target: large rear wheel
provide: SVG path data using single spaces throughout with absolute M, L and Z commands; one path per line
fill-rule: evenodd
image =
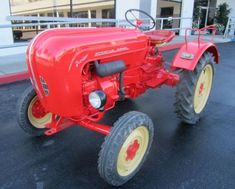
M 181 73 L 180 83 L 178 85 L 176 91 L 176 102 L 175 104 L 177 116 L 184 122 L 191 124 L 195 124 L 199 119 L 207 103 L 211 90 L 213 81 L 215 60 L 212 53 L 206 52 L 202 57 L 198 63 L 194 71 L 190 71 L 184 70 Z
M 46 130 L 46 124 L 50 123 L 52 118 L 52 114 L 51 113 L 46 111 L 42 105 L 33 87 L 31 86 L 25 90 L 18 102 L 18 111 L 17 118 L 19 126 L 27 133 L 34 136 L 39 136 L 43 135 Z
M 114 125 L 109 135 L 106 137 L 101 149 L 99 156 L 98 165 L 98 169 L 101 176 L 104 180 L 110 184 L 115 186 L 119 186 L 123 184 L 132 178 L 138 171 L 141 167 L 147 156 L 149 152 L 153 137 L 153 124 L 150 118 L 145 114 L 138 112 L 133 111 L 123 115 Z

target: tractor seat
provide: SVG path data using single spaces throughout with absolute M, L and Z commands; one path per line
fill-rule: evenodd
M 155 30 L 153 31 L 145 32 L 145 36 L 146 34 L 150 39 L 151 45 L 155 45 L 160 46 L 164 45 L 166 43 L 170 42 L 175 36 L 175 32 L 167 30 Z

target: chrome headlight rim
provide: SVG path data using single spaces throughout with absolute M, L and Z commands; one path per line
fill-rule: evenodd
M 93 108 L 98 109 L 99 109 L 103 108 L 106 102 L 107 98 L 105 93 L 101 90 L 94 90 L 96 91 L 92 91 L 89 95 L 88 98 L 89 102 Z

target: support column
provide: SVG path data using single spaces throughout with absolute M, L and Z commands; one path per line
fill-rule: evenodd
M 116 0 L 116 19 L 121 19 L 125 20 L 125 12 L 129 9 L 140 9 L 140 0 Z
M 184 17 L 190 18 L 188 17 L 192 18 L 193 17 L 194 1 L 195 0 L 182 0 L 182 6 L 181 13 L 181 17 L 186 18 Z M 180 23 L 180 27 L 183 28 L 191 28 L 192 26 L 192 19 L 182 19 Z M 185 34 L 185 29 L 181 29 L 183 30 L 180 30 L 180 35 L 184 36 Z M 189 31 L 188 36 L 190 33 Z
M 6 20 L 6 17 L 11 15 L 10 13 L 10 9 L 9 0 L 1 0 L 0 13 L 0 22 L 1 26 L 3 24 L 11 24 L 11 22 Z M 0 28 L 0 46 L 3 45 L 10 45 L 14 43 L 13 40 L 12 28 Z
M 40 24 L 39 26 L 35 26 L 38 27 L 38 30 L 42 29 L 41 28 Z M 40 13 L 37 13 L 37 17 L 40 17 Z M 37 22 L 38 23 L 40 23 L 39 19 Z
M 88 19 L 91 19 L 91 11 L 92 10 L 88 9 Z M 88 27 L 91 27 L 91 22 L 89 22 L 88 25 Z
M 157 1 L 159 0 L 140 0 L 140 4 L 139 9 L 144 11 L 151 15 L 153 18 L 156 18 L 157 5 Z
M 156 18 L 157 14 L 157 8 L 158 0 L 151 0 L 151 2 L 150 15 L 154 18 Z
M 96 18 L 102 18 L 102 10 L 101 9 L 97 9 L 96 12 Z

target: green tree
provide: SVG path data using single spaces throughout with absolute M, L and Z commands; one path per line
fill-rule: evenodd
M 219 5 L 217 10 L 216 13 L 216 21 L 218 24 L 222 24 L 222 25 L 226 26 L 228 19 L 231 9 L 230 9 L 228 4 L 227 3 L 223 3 Z

